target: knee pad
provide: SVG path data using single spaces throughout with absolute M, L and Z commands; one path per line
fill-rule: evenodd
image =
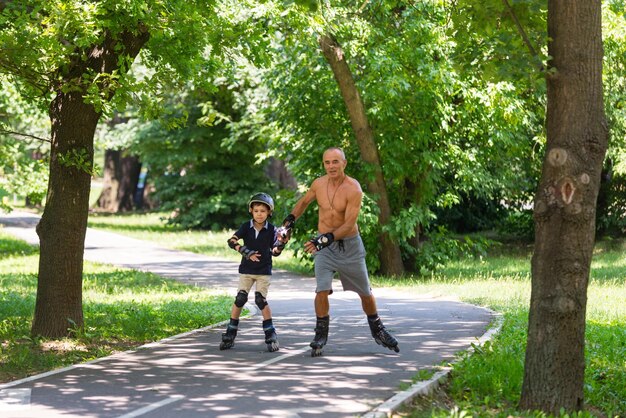
M 248 300 L 248 292 L 244 291 L 245 290 L 241 290 L 237 293 L 234 304 L 239 308 L 241 308 L 245 305 Z
M 268 304 L 265 297 L 259 292 L 255 292 L 255 303 L 261 311 L 262 310 L 263 310 L 265 306 L 269 305 Z

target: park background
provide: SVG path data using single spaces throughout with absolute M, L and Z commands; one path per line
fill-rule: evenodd
M 502 335 L 474 355 L 456 364 L 441 413 L 455 406 L 479 414 L 509 414 L 518 404 L 521 391 L 530 288 L 530 267 L 535 229 L 532 210 L 546 148 L 546 109 L 548 42 L 546 4 L 537 1 L 495 2 L 286 2 L 173 2 L 164 9 L 171 21 L 149 13 L 162 2 L 128 2 L 128 17 L 107 2 L 101 9 L 88 2 L 33 2 L 32 6 L 57 24 L 37 33 L 30 20 L 2 2 L 3 19 L 13 18 L 24 25 L 2 32 L 1 112 L 2 205 L 42 210 L 47 202 L 52 133 L 56 135 L 52 93 L 78 93 L 101 116 L 95 127 L 92 146 L 59 152 L 59 165 L 89 173 L 89 225 L 154 239 L 181 248 L 233 258 L 223 244 L 231 228 L 247 218 L 246 201 L 257 191 L 269 192 L 276 200 L 275 220 L 281 220 L 312 179 L 322 174 L 321 153 L 329 146 L 342 146 L 349 162 L 346 171 L 366 187 L 359 225 L 368 251 L 368 264 L 377 286 L 407 286 L 427 293 L 455 295 L 505 314 Z M 625 415 L 626 388 L 623 237 L 625 230 L 626 46 L 623 1 L 604 1 L 602 7 L 604 109 L 609 132 L 609 144 L 603 164 L 596 210 L 596 246 L 591 274 L 587 320 L 585 395 L 590 413 L 609 416 Z M 58 355 L 62 362 L 81 361 L 125 347 L 164 337 L 156 326 L 151 335 L 106 331 L 88 305 L 121 286 L 131 286 L 133 273 L 85 271 L 81 277 L 117 280 L 93 295 L 85 294 L 85 324 L 68 337 L 83 350 L 65 350 L 30 334 L 38 275 L 36 253 L 4 236 L 3 310 L 3 363 L 9 380 L 47 368 L 42 354 Z M 83 51 L 132 19 L 145 20 L 157 28 L 135 60 L 121 64 L 126 72 L 98 74 L 86 70 L 81 78 L 72 78 L 73 53 Z M 351 111 L 338 92 L 351 82 L 362 101 L 369 136 L 359 136 Z M 289 258 L 276 265 L 310 274 L 311 263 L 294 243 Z M 310 238 L 315 233 L 314 210 L 298 221 L 294 242 Z M 198 308 L 199 315 L 187 328 L 207 325 L 219 309 Z M 350 72 L 335 68 L 330 51 L 341 51 Z M 90 117 L 74 112 L 75 124 Z M 220 300 L 224 316 L 231 299 Z M 150 294 L 141 285 L 130 293 Z M 111 317 L 128 317 L 135 307 Z M 58 40 L 61 33 L 75 49 Z M 179 310 L 189 310 L 184 296 Z M 117 20 L 105 20 L 104 9 Z

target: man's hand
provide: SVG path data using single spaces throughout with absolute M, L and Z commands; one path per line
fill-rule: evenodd
M 283 221 L 283 222 L 281 226 L 287 229 L 290 229 L 294 227 L 296 219 L 294 215 L 290 213 Z
M 319 234 L 316 238 L 315 238 L 305 243 L 305 251 L 312 254 L 330 245 L 334 240 L 334 234 L 332 233 Z
M 254 250 L 252 250 L 243 245 L 238 250 L 238 252 L 242 254 L 246 259 L 258 262 L 260 257 L 259 253 Z
M 288 242 L 291 236 L 291 231 L 295 224 L 295 217 L 293 214 L 289 214 L 283 221 L 280 227 L 276 228 L 276 238 L 280 243 L 285 244 Z
M 292 229 L 282 226 L 278 228 L 277 228 L 275 233 L 276 237 L 276 242 L 282 244 L 286 244 L 289 240 L 291 237 L 291 233 Z

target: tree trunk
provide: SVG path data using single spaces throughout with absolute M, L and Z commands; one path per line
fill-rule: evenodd
M 124 156 L 123 151 L 115 150 L 105 150 L 104 177 L 104 181 L 103 188 L 97 203 L 97 207 L 109 212 L 121 212 L 132 211 L 135 207 L 134 202 L 134 198 L 141 170 L 141 164 L 136 156 Z
M 266 175 L 275 183 L 281 188 L 286 189 L 293 190 L 297 190 L 297 181 L 291 173 L 287 168 L 285 161 L 270 157 L 267 165 L 265 171 Z
M 354 81 L 352 74 L 344 58 L 343 51 L 338 43 L 328 35 L 322 35 L 319 40 L 324 57 L 330 65 L 346 105 L 359 149 L 363 160 L 374 168 L 374 178 L 367 183 L 367 190 L 374 195 L 380 208 L 379 221 L 382 226 L 389 224 L 391 216 L 391 210 L 377 147 L 372 130 L 368 121 L 364 105 Z M 388 233 L 382 231 L 381 236 L 382 246 L 380 254 L 381 273 L 386 275 L 395 276 L 402 275 L 404 271 L 399 245 L 392 241 Z
M 93 165 L 93 145 L 94 133 L 101 114 L 91 105 L 85 104 L 83 97 L 85 93 L 81 76 L 89 71 L 98 74 L 124 70 L 128 61 L 119 59 L 123 56 L 133 60 L 150 36 L 143 28 L 137 28 L 131 32 L 120 33 L 116 39 L 106 33 L 102 45 L 96 45 L 85 52 L 87 59 L 78 61 L 59 75 L 65 77 L 58 87 L 49 108 L 52 142 L 47 199 L 43 215 L 37 227 L 40 243 L 40 256 L 36 304 L 31 334 L 54 338 L 64 337 L 71 334 L 71 328 L 80 329 L 84 324 L 82 308 L 82 277 L 84 242 L 87 224 L 91 172 Z M 105 99 L 110 99 L 116 90 L 113 86 L 100 84 Z
M 601 0 L 573 0 L 568 2 L 548 0 L 548 26 L 550 66 L 551 70 L 547 79 L 547 145 L 541 178 L 534 205 L 535 229 L 535 249 L 532 260 L 532 286 L 524 376 L 520 407 L 525 410 L 539 410 L 558 415 L 561 406 L 568 411 L 579 410 L 583 407 L 585 313 L 587 300 L 587 288 L 594 242 L 596 201 L 598 193 L 602 166 L 607 145 L 607 128 L 603 109 L 602 74 Z
M 85 163 L 90 171 L 93 161 L 93 138 L 99 116 L 92 106 L 84 103 L 81 92 L 58 93 L 51 105 L 49 112 L 52 125 L 52 144 L 50 160 L 50 172 L 47 198 L 44 212 L 37 228 L 40 241 L 40 256 L 37 295 L 34 319 L 32 326 L 32 334 L 55 338 L 68 335 L 70 328 L 83 327 L 82 296 L 82 276 L 84 241 L 87 223 L 91 174 L 80 165 L 78 156 L 82 156 Z

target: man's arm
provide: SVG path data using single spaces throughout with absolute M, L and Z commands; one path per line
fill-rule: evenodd
M 291 212 L 297 220 L 304 212 L 309 205 L 316 199 L 316 193 L 318 181 L 317 178 L 312 184 L 308 191 L 306 192 L 304 196 L 299 199 Z
M 315 180 L 307 192 L 296 203 L 293 209 L 283 221 L 281 225 L 277 230 L 277 238 L 281 244 L 285 244 L 288 242 L 291 235 L 291 231 L 295 224 L 296 219 L 300 217 L 311 202 L 316 199 L 316 196 L 317 180 Z

